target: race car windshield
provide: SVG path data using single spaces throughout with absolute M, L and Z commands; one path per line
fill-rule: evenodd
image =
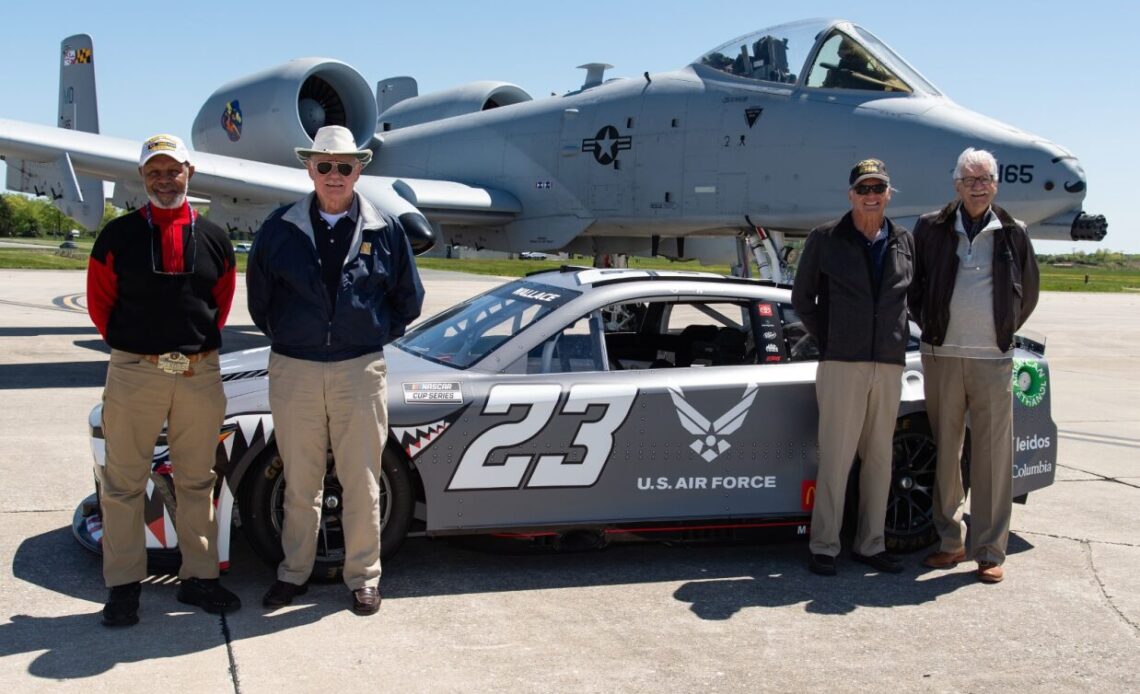
M 399 348 L 434 362 L 457 368 L 469 368 L 507 340 L 521 333 L 543 317 L 580 294 L 580 292 L 528 281 L 521 280 L 500 286 L 454 307 L 428 320 L 394 343 Z

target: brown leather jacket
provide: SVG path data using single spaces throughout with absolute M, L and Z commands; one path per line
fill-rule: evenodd
M 950 316 L 949 307 L 955 284 L 959 262 L 957 251 L 959 240 L 954 228 L 960 202 L 955 200 L 940 210 L 921 216 L 914 229 L 915 247 L 914 277 L 908 292 L 908 305 L 912 317 L 922 330 L 922 341 L 935 346 L 943 345 Z M 1039 270 L 1031 243 L 1025 228 L 1000 207 L 993 205 L 992 209 L 1003 226 L 995 231 L 993 269 L 993 312 L 998 348 L 1005 352 L 1012 346 L 1014 334 L 1027 320 L 1037 304 L 1039 293 Z

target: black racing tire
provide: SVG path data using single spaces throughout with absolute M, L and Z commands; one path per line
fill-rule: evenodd
M 888 551 L 904 553 L 916 551 L 929 546 L 939 539 L 933 520 L 934 487 L 937 461 L 937 447 L 927 417 L 923 414 L 912 414 L 897 420 L 892 442 L 892 472 L 885 524 L 885 541 Z
M 254 552 L 266 562 L 274 566 L 282 560 L 281 535 L 285 481 L 282 461 L 275 444 L 271 444 L 246 473 L 240 510 L 243 529 Z M 381 557 L 386 559 L 394 555 L 406 537 L 413 518 L 415 494 L 408 466 L 400 452 L 388 447 L 382 457 L 380 485 Z M 333 457 L 330 451 L 325 479 L 325 504 L 322 511 L 317 551 L 311 580 L 336 581 L 342 577 L 344 558 L 344 540 L 340 517 L 341 504 L 328 504 L 330 499 L 339 499 L 341 487 L 335 473 Z
M 917 551 L 933 544 L 939 539 L 933 520 L 934 487 L 937 462 L 937 448 L 926 413 L 915 413 L 897 419 L 892 442 L 892 473 L 884 529 L 886 550 L 893 552 L 905 553 Z M 856 460 L 848 479 L 841 537 L 846 544 L 854 538 L 858 520 L 858 485 L 860 461 Z M 969 489 L 969 433 L 967 430 L 962 463 L 964 489 Z

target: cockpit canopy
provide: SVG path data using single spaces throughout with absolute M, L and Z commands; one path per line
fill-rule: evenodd
M 824 89 L 866 90 L 880 92 L 941 94 L 938 90 L 896 53 L 868 31 L 847 21 L 814 19 L 781 25 L 739 37 L 720 46 L 697 59 L 695 63 L 738 77 L 770 83 Z

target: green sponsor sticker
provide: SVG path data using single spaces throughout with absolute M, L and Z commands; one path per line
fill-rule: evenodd
M 1038 361 L 1015 359 L 1013 365 L 1012 388 L 1018 400 L 1027 407 L 1035 407 L 1043 400 L 1047 387 L 1047 380 L 1044 370 Z

